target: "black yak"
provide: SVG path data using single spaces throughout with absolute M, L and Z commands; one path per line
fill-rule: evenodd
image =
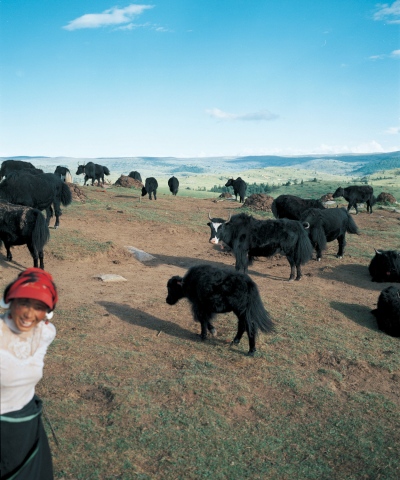
M 142 187 L 142 191 L 141 196 L 145 196 L 147 194 L 149 195 L 149 199 L 152 200 L 152 194 L 154 194 L 154 198 L 156 201 L 157 197 L 156 195 L 157 193 L 158 183 L 156 179 L 153 177 L 146 178 L 145 183 L 146 184 Z
M 105 166 L 100 165 L 92 162 L 88 162 L 87 164 L 83 165 L 79 165 L 75 175 L 85 174 L 84 181 L 84 186 L 89 179 L 93 180 L 92 181 L 92 187 L 97 179 L 98 185 L 99 187 L 101 183 L 104 185 L 104 175 L 110 175 L 109 169 Z
M 345 208 L 335 208 L 322 210 L 315 208 L 310 208 L 304 212 L 301 217 L 301 221 L 310 224 L 308 231 L 311 242 L 316 249 L 317 259 L 320 262 L 322 255 L 322 251 L 326 249 L 327 243 L 337 239 L 338 247 L 337 258 L 343 258 L 346 242 L 346 233 L 355 234 L 359 234 L 358 228 L 351 216 Z
M 46 210 L 46 220 L 48 226 L 53 212 L 52 205 L 54 205 L 54 211 L 56 218 L 54 228 L 59 227 L 59 218 L 62 214 L 61 209 L 61 205 L 68 206 L 72 201 L 72 194 L 67 184 L 62 181 L 60 177 L 52 173 L 46 173 L 35 175 L 29 174 L 30 170 L 12 171 L 4 181 L 0 183 L 0 200 L 19 205 L 23 205 L 42 210 Z
M 366 202 L 367 206 L 367 212 L 372 213 L 372 206 L 377 202 L 373 194 L 373 187 L 366 185 L 363 186 L 351 186 L 344 188 L 340 187 L 336 189 L 332 196 L 334 198 L 342 197 L 349 202 L 347 208 L 348 212 L 354 206 L 357 215 L 358 213 L 357 203 L 361 203 Z
M 7 252 L 7 260 L 12 261 L 11 247 L 17 245 L 27 245 L 30 253 L 33 259 L 33 266 L 38 268 L 38 259 L 40 262 L 40 268 L 44 269 L 44 247 L 50 238 L 49 229 L 45 219 L 40 210 L 24 206 L 11 204 L 4 202 L 0 202 L 0 243 L 3 242 Z
M 10 172 L 15 171 L 30 169 L 34 171 L 37 171 L 37 173 L 43 173 L 43 170 L 39 169 L 36 169 L 36 168 L 32 163 L 24 161 L 19 160 L 15 160 L 9 159 L 11 160 L 7 160 L 3 161 L 0 170 L 0 180 L 4 177 L 6 177 Z
M 176 196 L 178 192 L 179 186 L 179 181 L 175 176 L 171 176 L 173 177 L 169 178 L 168 183 L 169 189 L 172 194 Z
M 376 309 L 371 311 L 375 316 L 377 320 L 378 328 L 382 331 L 394 337 L 400 337 L 400 287 L 390 286 L 380 292 Z
M 292 195 L 280 195 L 272 202 L 271 209 L 273 214 L 275 218 L 286 218 L 294 220 L 300 220 L 302 215 L 306 209 L 311 208 L 326 209 L 321 201 L 322 200 L 308 199 L 303 199 L 299 197 Z
M 269 257 L 277 253 L 285 255 L 290 264 L 291 270 L 289 281 L 294 279 L 300 280 L 302 276 L 301 266 L 309 261 L 312 257 L 313 248 L 305 228 L 309 226 L 298 221 L 286 219 L 268 220 L 257 220 L 248 214 L 242 213 L 233 216 L 222 224 L 218 225 L 214 224 L 215 236 L 210 242 L 216 244 L 222 241 L 231 248 L 236 259 L 235 269 L 246 273 L 248 265 L 252 263 L 253 257 L 258 256 Z
M 216 334 L 212 321 L 214 315 L 219 313 L 234 312 L 238 319 L 238 328 L 237 333 L 232 343 L 238 345 L 244 333 L 247 332 L 249 343 L 248 355 L 253 356 L 256 350 L 255 340 L 259 330 L 265 333 L 272 332 L 273 324 L 268 313 L 265 309 L 261 300 L 257 286 L 248 275 L 230 271 L 207 265 L 198 265 L 189 269 L 183 278 L 179 276 L 171 277 L 167 284 L 168 294 L 166 301 L 169 305 L 174 305 L 182 298 L 187 298 L 191 304 L 194 319 L 201 323 L 201 339 L 205 340 L 207 336 L 207 329 L 212 335 Z
M 393 250 L 379 250 L 375 249 L 375 255 L 372 259 L 369 265 L 369 272 L 372 278 L 372 281 L 379 282 L 400 282 L 400 252 Z
M 135 171 L 131 171 L 128 176 L 131 178 L 132 178 L 141 182 L 142 182 L 142 178 L 139 172 Z
M 241 203 L 243 203 L 246 195 L 247 184 L 246 183 L 241 177 L 238 177 L 235 181 L 232 177 L 232 179 L 229 179 L 225 185 L 225 187 L 229 187 L 232 186 L 233 188 L 236 200 L 239 194 L 239 199 Z

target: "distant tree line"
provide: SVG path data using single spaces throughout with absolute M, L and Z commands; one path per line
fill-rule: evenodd
M 271 185 L 267 183 L 263 183 L 257 184 L 258 183 L 247 184 L 247 189 L 246 193 L 248 197 L 253 194 L 261 194 L 270 193 L 279 188 L 279 186 Z M 223 185 L 215 185 L 208 191 L 219 193 L 223 193 L 233 191 L 231 190 Z

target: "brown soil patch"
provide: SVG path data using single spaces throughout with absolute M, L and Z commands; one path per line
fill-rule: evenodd
M 143 183 L 138 180 L 132 178 L 128 176 L 121 175 L 119 179 L 115 182 L 114 186 L 120 186 L 126 188 L 142 189 L 143 185 Z
M 72 199 L 75 201 L 79 201 L 80 202 L 85 203 L 87 196 L 79 186 L 75 184 L 71 183 L 67 183 L 72 195 Z
M 378 195 L 377 200 L 378 202 L 382 202 L 383 203 L 387 202 L 393 204 L 397 202 L 395 197 L 392 194 L 388 193 L 382 192 Z
M 274 198 L 268 195 L 264 194 L 252 194 L 247 198 L 243 204 L 243 207 L 246 207 L 252 210 L 259 211 L 271 211 L 271 208 Z

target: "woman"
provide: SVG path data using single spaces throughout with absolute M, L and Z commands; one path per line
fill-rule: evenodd
M 46 434 L 44 430 L 41 416 L 42 402 L 35 394 L 35 387 L 42 377 L 46 350 L 55 337 L 56 331 L 54 325 L 49 323 L 58 299 L 56 287 L 50 274 L 38 268 L 30 268 L 20 273 L 16 280 L 6 287 L 0 306 L 8 310 L 0 317 L 0 411 L 1 415 L 0 472 L 1 480 L 12 479 L 25 480 L 44 480 L 53 479 L 52 459 Z

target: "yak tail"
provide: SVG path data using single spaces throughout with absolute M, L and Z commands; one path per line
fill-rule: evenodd
M 274 216 L 274 217 L 278 219 L 279 217 L 276 205 L 276 203 L 274 200 L 271 206 L 271 210 Z
M 246 312 L 246 322 L 250 332 L 256 336 L 259 330 L 264 333 L 268 333 L 274 331 L 274 325 L 268 313 L 265 309 L 262 302 L 257 285 L 251 281 L 248 285 L 248 300 Z
M 32 232 L 32 244 L 34 248 L 38 253 L 43 251 L 45 244 L 50 240 L 50 234 L 48 226 L 45 218 L 40 211 L 36 211 L 36 219 L 34 228 Z
M 346 229 L 347 233 L 360 235 L 359 234 L 359 231 L 357 226 L 351 215 L 348 212 L 347 214 L 348 218 L 348 222 L 347 227 Z
M 110 172 L 108 168 L 104 166 L 103 168 L 104 174 L 108 176 L 109 174 L 110 176 Z
M 62 205 L 67 206 L 71 204 L 72 202 L 72 195 L 68 185 L 67 184 L 63 182 L 62 184 L 61 195 L 61 201 Z
M 312 257 L 313 251 L 313 247 L 312 245 L 306 229 L 302 225 L 298 231 L 298 240 L 295 247 L 294 257 L 295 263 L 306 264 Z M 326 242 L 325 234 L 324 236 L 325 242 Z
M 327 245 L 327 241 L 324 229 L 323 230 L 322 224 L 319 224 L 311 228 L 310 235 L 310 237 L 311 241 L 314 246 L 318 245 L 320 251 L 321 250 L 322 251 L 326 249 Z

